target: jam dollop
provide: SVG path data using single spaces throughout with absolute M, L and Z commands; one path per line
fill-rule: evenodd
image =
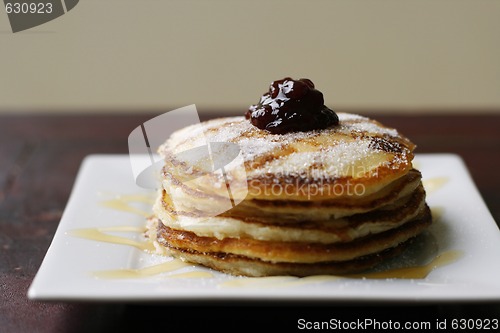
M 255 105 L 251 105 L 245 115 L 246 119 L 249 119 L 253 125 L 261 129 L 264 129 L 274 134 L 284 134 L 290 132 L 306 131 L 322 129 L 339 124 L 339 119 L 336 113 L 332 110 L 324 105 L 324 101 L 323 94 L 317 90 L 311 80 L 304 78 L 297 80 L 287 77 L 285 79 L 273 81 L 269 87 L 269 91 L 262 95 L 259 102 Z

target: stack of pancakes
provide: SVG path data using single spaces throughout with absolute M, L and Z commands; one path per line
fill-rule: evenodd
M 368 269 L 399 253 L 433 221 L 426 200 L 420 172 L 412 166 L 414 144 L 396 130 L 385 126 L 374 120 L 354 114 L 338 113 L 339 125 L 321 130 L 280 134 L 271 134 L 254 126 L 243 117 L 219 118 L 184 128 L 174 133 L 158 150 L 164 157 L 165 165 L 162 172 L 162 184 L 154 209 L 154 215 L 149 221 L 148 235 L 153 239 L 158 250 L 178 258 L 234 275 L 255 276 L 285 275 L 302 276 L 326 274 L 348 274 Z M 212 142 L 234 143 L 239 149 L 236 157 L 217 170 L 206 167 L 206 154 L 184 154 Z M 219 156 L 230 156 L 222 147 Z

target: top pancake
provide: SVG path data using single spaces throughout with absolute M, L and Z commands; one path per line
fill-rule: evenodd
M 336 113 L 339 117 L 339 125 L 322 130 L 281 134 L 272 134 L 256 127 L 243 117 L 234 117 L 218 118 L 184 128 L 175 132 L 157 151 L 166 158 L 163 176 L 169 185 L 181 182 L 195 192 L 211 193 L 215 196 L 224 195 L 225 186 L 214 186 L 225 179 L 231 180 L 231 189 L 236 197 L 239 190 L 248 187 L 235 185 L 244 183 L 249 187 L 244 199 L 279 200 L 318 200 L 355 199 L 376 193 L 397 179 L 407 174 L 412 167 L 414 144 L 395 129 L 387 127 L 376 121 L 359 115 L 346 113 Z M 243 173 L 237 159 L 223 167 L 226 174 L 204 171 L 202 165 L 185 160 L 185 151 L 208 144 L 208 142 L 230 142 L 238 145 L 241 151 L 238 156 L 245 167 Z

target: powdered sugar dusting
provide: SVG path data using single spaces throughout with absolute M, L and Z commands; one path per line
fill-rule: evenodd
M 372 134 L 378 134 L 387 135 L 395 137 L 399 135 L 397 130 L 395 129 L 382 127 L 374 123 L 361 122 L 351 123 L 348 127 L 347 125 L 347 130 L 355 131 L 360 132 L 364 132 Z
M 369 119 L 369 118 L 355 114 L 343 113 L 338 113 L 339 119 L 339 127 L 337 130 L 345 132 L 350 132 L 354 131 L 360 133 L 366 133 L 380 135 L 386 135 L 394 137 L 397 137 L 399 134 L 397 130 L 393 128 L 389 128 Z
M 367 120 L 368 118 L 357 114 L 349 113 L 337 113 L 340 122 L 346 121 L 357 120 Z
M 316 180 L 341 177 L 348 175 L 363 174 L 369 170 L 366 166 L 365 159 L 374 155 L 384 153 L 375 151 L 370 146 L 370 141 L 366 140 L 356 140 L 337 142 L 336 144 L 317 151 L 299 152 L 295 152 L 289 155 L 284 159 L 276 159 L 269 162 L 265 168 L 266 173 L 278 175 L 302 175 L 307 174 L 307 177 Z
M 292 132 L 284 134 L 272 134 L 256 127 L 243 117 L 235 117 L 219 118 L 202 123 L 197 128 L 195 124 L 177 132 L 165 143 L 165 148 L 176 153 L 212 142 L 231 142 L 239 145 L 245 161 L 252 162 L 260 157 L 264 157 L 265 164 L 251 164 L 253 169 L 248 171 L 248 176 L 258 176 L 264 173 L 279 174 L 301 173 L 317 169 L 322 173 L 312 177 L 339 177 L 354 173 L 353 169 L 361 166 L 376 167 L 391 160 L 405 163 L 407 158 L 406 153 L 396 154 L 375 149 L 372 145 L 372 137 L 401 137 L 396 129 L 386 127 L 366 117 L 354 114 L 338 113 L 340 124 L 326 129 L 303 132 Z M 292 149 L 284 156 L 278 157 L 285 147 Z
M 259 156 L 261 156 L 274 150 L 279 149 L 284 146 L 284 142 L 275 142 L 267 140 L 263 138 L 243 138 L 237 142 L 241 149 L 243 154 L 243 158 L 247 161 L 250 161 Z
M 207 121 L 200 124 L 192 125 L 175 132 L 167 141 L 164 147 L 177 153 L 196 147 L 205 145 L 209 142 L 233 142 L 244 133 L 245 133 L 254 128 L 248 121 L 242 121 L 243 117 L 228 117 L 226 118 L 219 118 Z

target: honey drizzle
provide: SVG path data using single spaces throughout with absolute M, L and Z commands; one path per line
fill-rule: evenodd
M 450 251 L 442 254 L 433 259 L 428 265 L 396 269 L 380 272 L 340 276 L 326 275 L 321 275 L 298 278 L 290 276 L 254 278 L 248 278 L 244 280 L 238 279 L 229 280 L 222 285 L 233 287 L 238 286 L 249 286 L 270 287 L 298 285 L 336 280 L 342 277 L 349 278 L 384 279 L 420 279 L 424 278 L 434 269 L 450 263 L 458 259 L 459 253 L 454 251 Z M 104 233 L 104 231 L 133 232 L 143 232 L 144 228 L 140 227 L 127 226 L 81 229 L 71 231 L 71 235 L 92 240 L 124 245 L 132 246 L 144 251 L 153 252 L 155 249 L 153 244 L 149 242 L 140 242 L 127 238 Z M 176 270 L 191 265 L 179 260 L 173 260 L 162 264 L 147 267 L 140 269 L 129 269 L 95 272 L 94 275 L 100 278 L 142 278 Z M 213 277 L 213 274 L 202 271 L 195 271 L 168 276 L 171 277 L 206 277 L 204 278 Z
M 377 272 L 372 272 L 368 273 L 345 275 L 344 277 L 350 278 L 373 279 L 425 279 L 434 269 L 448 265 L 458 260 L 462 255 L 462 251 L 452 250 L 450 251 L 444 252 L 436 256 L 432 261 L 425 265 L 420 266 L 406 267 Z
M 462 256 L 462 252 L 453 250 L 442 253 L 435 257 L 432 261 L 425 265 L 393 269 L 379 272 L 374 272 L 358 274 L 342 275 L 318 275 L 299 278 L 300 277 L 284 276 L 246 278 L 238 278 L 229 280 L 220 284 L 221 287 L 260 287 L 270 287 L 274 288 L 279 287 L 288 287 L 293 286 L 328 282 L 338 280 L 342 278 L 355 279 L 424 279 L 435 269 L 453 263 Z
M 150 196 L 142 195 L 122 195 L 113 199 L 102 201 L 100 204 L 108 208 L 131 213 L 142 216 L 147 217 L 151 216 L 151 212 L 145 211 L 137 208 L 132 205 L 134 203 L 145 203 L 149 205 L 152 205 L 154 201 Z
M 459 259 L 462 254 L 460 251 L 447 251 L 437 256 L 430 262 L 426 265 L 393 269 L 379 272 L 374 272 L 339 276 L 331 275 L 319 275 L 300 278 L 291 276 L 283 276 L 263 277 L 240 279 L 231 279 L 221 284 L 221 286 L 230 287 L 275 287 L 279 286 L 286 287 L 314 283 L 332 281 L 340 278 L 363 279 L 424 279 L 435 269 L 452 263 Z M 142 232 L 145 228 L 126 226 L 121 227 L 115 227 L 80 229 L 74 230 L 69 233 L 74 236 L 99 241 L 117 244 L 128 245 L 150 252 L 154 251 L 154 245 L 149 242 L 140 242 L 126 238 L 112 235 L 104 233 L 103 231 L 117 231 Z M 180 260 L 175 259 L 162 264 L 147 267 L 140 269 L 129 269 L 95 272 L 94 275 L 100 278 L 142 278 L 176 270 L 191 265 Z M 168 277 L 180 277 L 212 278 L 213 274 L 203 271 L 193 271 L 189 272 L 172 275 Z
M 434 177 L 436 178 L 423 179 L 422 182 L 425 189 L 427 193 L 431 193 L 435 192 L 441 188 L 449 181 L 449 177 Z
M 170 278 L 214 278 L 214 276 L 212 273 L 199 270 L 201 271 L 193 271 L 182 273 L 174 274 L 167 276 Z
M 432 207 L 431 208 L 431 212 L 433 221 L 435 222 L 441 219 L 444 214 L 445 210 L 444 207 L 436 206 Z
M 145 242 L 138 241 L 124 237 L 117 236 L 106 233 L 102 231 L 137 231 L 138 228 L 131 227 L 125 227 L 96 228 L 78 229 L 72 230 L 68 233 L 73 236 L 87 239 L 91 240 L 104 242 L 123 245 L 127 245 L 132 246 L 139 249 L 143 251 L 152 252 L 156 251 L 154 245 L 150 242 Z
M 278 276 L 231 279 L 220 284 L 223 287 L 285 287 L 337 280 L 341 278 L 362 279 L 424 279 L 435 269 L 453 263 L 463 255 L 460 251 L 449 251 L 440 254 L 426 265 L 393 269 L 384 271 L 340 276 L 330 275 L 318 275 L 299 278 L 292 276 Z M 112 235 L 105 232 L 132 232 L 141 233 L 145 232 L 145 227 L 127 226 L 108 227 L 70 230 L 69 235 L 96 241 L 132 246 L 144 251 L 153 253 L 155 249 L 153 242 L 142 242 L 123 237 Z M 142 278 L 175 271 L 193 265 L 177 259 L 160 264 L 137 269 L 125 269 L 94 272 L 94 276 L 100 278 L 119 279 Z M 107 207 L 148 217 L 150 213 L 138 209 L 132 206 L 132 202 L 152 203 L 153 199 L 148 196 L 140 195 L 126 195 L 101 202 L 101 204 Z M 212 273 L 200 270 L 168 275 L 169 278 L 214 278 Z M 424 181 L 427 193 L 438 190 L 449 180 L 445 176 Z M 433 220 L 439 219 L 443 215 L 444 211 L 443 207 L 432 207 Z
M 143 278 L 148 277 L 156 275 L 163 273 L 174 271 L 191 265 L 182 261 L 177 259 L 172 260 L 164 263 L 146 267 L 139 269 L 132 269 L 110 270 L 94 272 L 94 276 L 99 278 L 114 279 L 120 279 Z

